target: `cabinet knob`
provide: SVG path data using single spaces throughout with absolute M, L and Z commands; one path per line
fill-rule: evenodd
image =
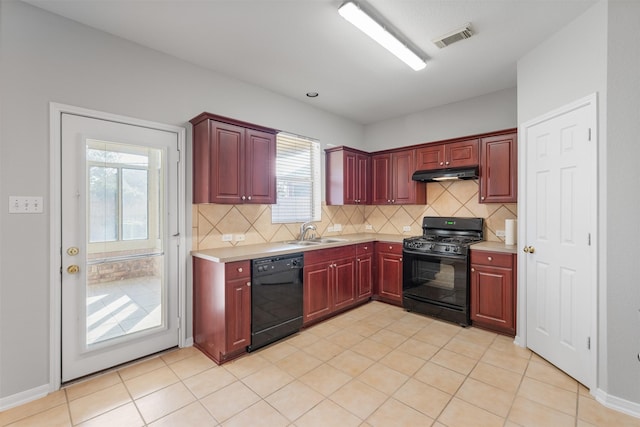
M 241 200 L 243 200 L 243 201 L 247 198 L 244 196 L 245 195 L 241 196 Z
M 364 250 L 368 250 L 368 246 L 366 246 L 365 245 Z
M 388 198 L 387 203 L 391 203 L 391 200 L 389 199 Z
M 485 197 L 483 196 L 482 195 L 481 200 L 485 200 Z
M 490 256 L 488 256 L 487 259 L 489 261 L 493 261 L 493 258 Z
M 395 199 L 393 199 L 392 198 L 391 203 L 395 203 Z
M 247 199 L 250 200 L 253 198 L 250 196 L 248 196 Z
M 444 163 L 447 165 L 448 165 L 451 163 L 448 161 Z
M 250 286 L 249 287 L 251 286 L 251 282 L 246 282 L 246 286 Z
M 240 274 L 241 273 L 243 272 L 243 268 L 242 267 L 238 267 L 237 270 Z
M 441 166 L 445 163 L 442 162 L 440 162 L 440 166 Z
M 475 272 L 475 268 L 471 268 L 471 272 Z
M 402 262 L 403 260 L 402 256 L 401 258 L 400 256 L 399 261 Z
M 392 250 L 393 248 L 393 246 L 389 246 L 389 250 Z
M 355 260 L 358 262 L 362 261 L 358 258 Z

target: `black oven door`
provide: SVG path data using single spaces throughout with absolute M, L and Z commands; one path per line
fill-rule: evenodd
M 437 254 L 417 253 L 409 251 L 403 251 L 403 298 L 405 307 L 429 314 L 435 314 L 434 311 L 456 311 L 466 314 L 460 319 L 468 319 L 469 297 L 468 272 L 468 258 L 464 255 L 458 255 L 450 256 Z M 457 316 L 452 321 L 469 324 L 467 320 L 458 320 Z M 419 307 L 426 307 L 424 310 Z

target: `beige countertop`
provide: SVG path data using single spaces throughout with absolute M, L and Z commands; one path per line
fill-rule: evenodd
M 309 246 L 305 246 L 281 242 L 276 242 L 252 245 L 243 245 L 230 247 L 199 250 L 191 251 L 192 256 L 216 262 L 223 263 L 248 260 L 258 258 L 302 252 L 321 249 L 330 248 L 375 241 L 381 241 L 398 243 L 402 243 L 403 238 L 408 237 L 401 235 L 365 233 L 333 236 L 325 236 L 330 238 L 341 239 L 341 242 L 326 243 Z
M 471 250 L 476 250 L 498 252 L 509 253 L 513 254 L 517 254 L 517 249 L 518 251 L 517 245 L 506 245 L 502 242 L 484 241 L 478 243 L 472 244 L 470 247 Z

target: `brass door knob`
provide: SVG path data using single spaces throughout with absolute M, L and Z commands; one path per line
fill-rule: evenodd
M 67 273 L 72 274 L 76 274 L 78 273 L 80 269 L 78 265 L 71 265 L 67 267 Z
M 535 248 L 532 246 L 525 246 L 523 250 L 526 253 L 533 253 L 535 252 Z

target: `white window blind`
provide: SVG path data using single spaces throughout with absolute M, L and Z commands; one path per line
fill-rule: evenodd
M 320 180 L 320 147 L 318 142 L 292 135 L 279 133 L 277 137 L 276 176 L 276 182 L 277 204 L 272 206 L 272 223 L 290 223 L 312 221 L 319 221 L 321 213 Z

